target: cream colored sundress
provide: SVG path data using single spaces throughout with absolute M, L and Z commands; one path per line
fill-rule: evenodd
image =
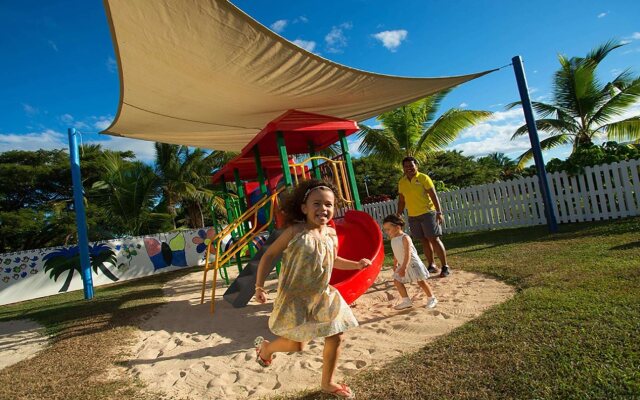
M 332 336 L 359 325 L 350 308 L 336 289 L 329 284 L 336 253 L 337 241 L 333 229 L 325 228 L 319 237 L 312 234 L 306 228 L 294 236 L 283 253 L 277 296 L 274 302 L 274 308 L 269 320 L 269 328 L 274 334 L 294 341 L 305 342 L 315 338 Z

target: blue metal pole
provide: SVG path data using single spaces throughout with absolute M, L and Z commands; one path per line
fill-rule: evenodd
M 546 216 L 548 224 L 548 228 L 551 233 L 557 233 L 558 227 L 552 200 L 543 157 L 540 144 L 532 106 L 522 60 L 521 56 L 516 56 L 512 58 L 512 62 L 527 126 L 538 177 L 542 193 Z
M 80 161 L 76 129 L 70 128 L 68 131 L 70 154 L 70 160 L 73 189 L 73 195 L 78 237 L 78 244 L 81 266 L 81 274 L 83 282 L 84 294 L 85 299 L 90 301 L 94 296 L 92 274 L 90 265 L 89 250 L 86 216 L 85 213 L 82 182 L 81 178 Z

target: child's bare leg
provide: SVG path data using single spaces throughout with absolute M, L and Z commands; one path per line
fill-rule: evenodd
M 268 360 L 272 357 L 273 353 L 280 352 L 296 352 L 304 350 L 305 343 L 301 342 L 297 342 L 286 338 L 279 337 L 272 342 L 264 341 L 260 350 L 260 355 L 263 359 Z
M 394 279 L 393 281 L 396 288 L 399 292 L 401 296 L 401 298 L 407 298 L 408 296 L 408 294 L 405 285 L 400 282 Z
M 418 281 L 418 284 L 422 289 L 427 296 L 428 297 L 434 297 L 430 285 L 424 280 L 420 280 L 422 281 Z
M 326 336 L 323 354 L 323 365 L 321 387 L 323 390 L 330 391 L 334 391 L 341 386 L 334 382 L 334 375 L 338 359 L 341 351 L 340 347 L 342 339 L 342 333 L 327 337 Z

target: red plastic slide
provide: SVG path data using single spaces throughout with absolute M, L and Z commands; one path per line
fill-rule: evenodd
M 342 270 L 334 268 L 331 277 L 330 284 L 338 290 L 349 305 L 367 291 L 374 282 L 380 271 L 384 260 L 384 249 L 382 233 L 379 226 L 371 216 L 364 212 L 351 210 L 346 213 L 344 218 L 335 220 L 335 226 L 339 241 L 338 250 L 338 255 L 344 258 L 352 260 L 359 260 L 366 257 L 372 261 L 372 265 L 362 270 Z

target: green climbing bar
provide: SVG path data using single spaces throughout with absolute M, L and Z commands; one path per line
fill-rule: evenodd
M 344 160 L 346 165 L 347 172 L 347 176 L 351 190 L 354 203 L 355 209 L 361 211 L 362 207 L 355 178 L 355 174 L 351 158 L 349 151 L 349 149 L 344 130 L 338 131 L 342 151 Z

